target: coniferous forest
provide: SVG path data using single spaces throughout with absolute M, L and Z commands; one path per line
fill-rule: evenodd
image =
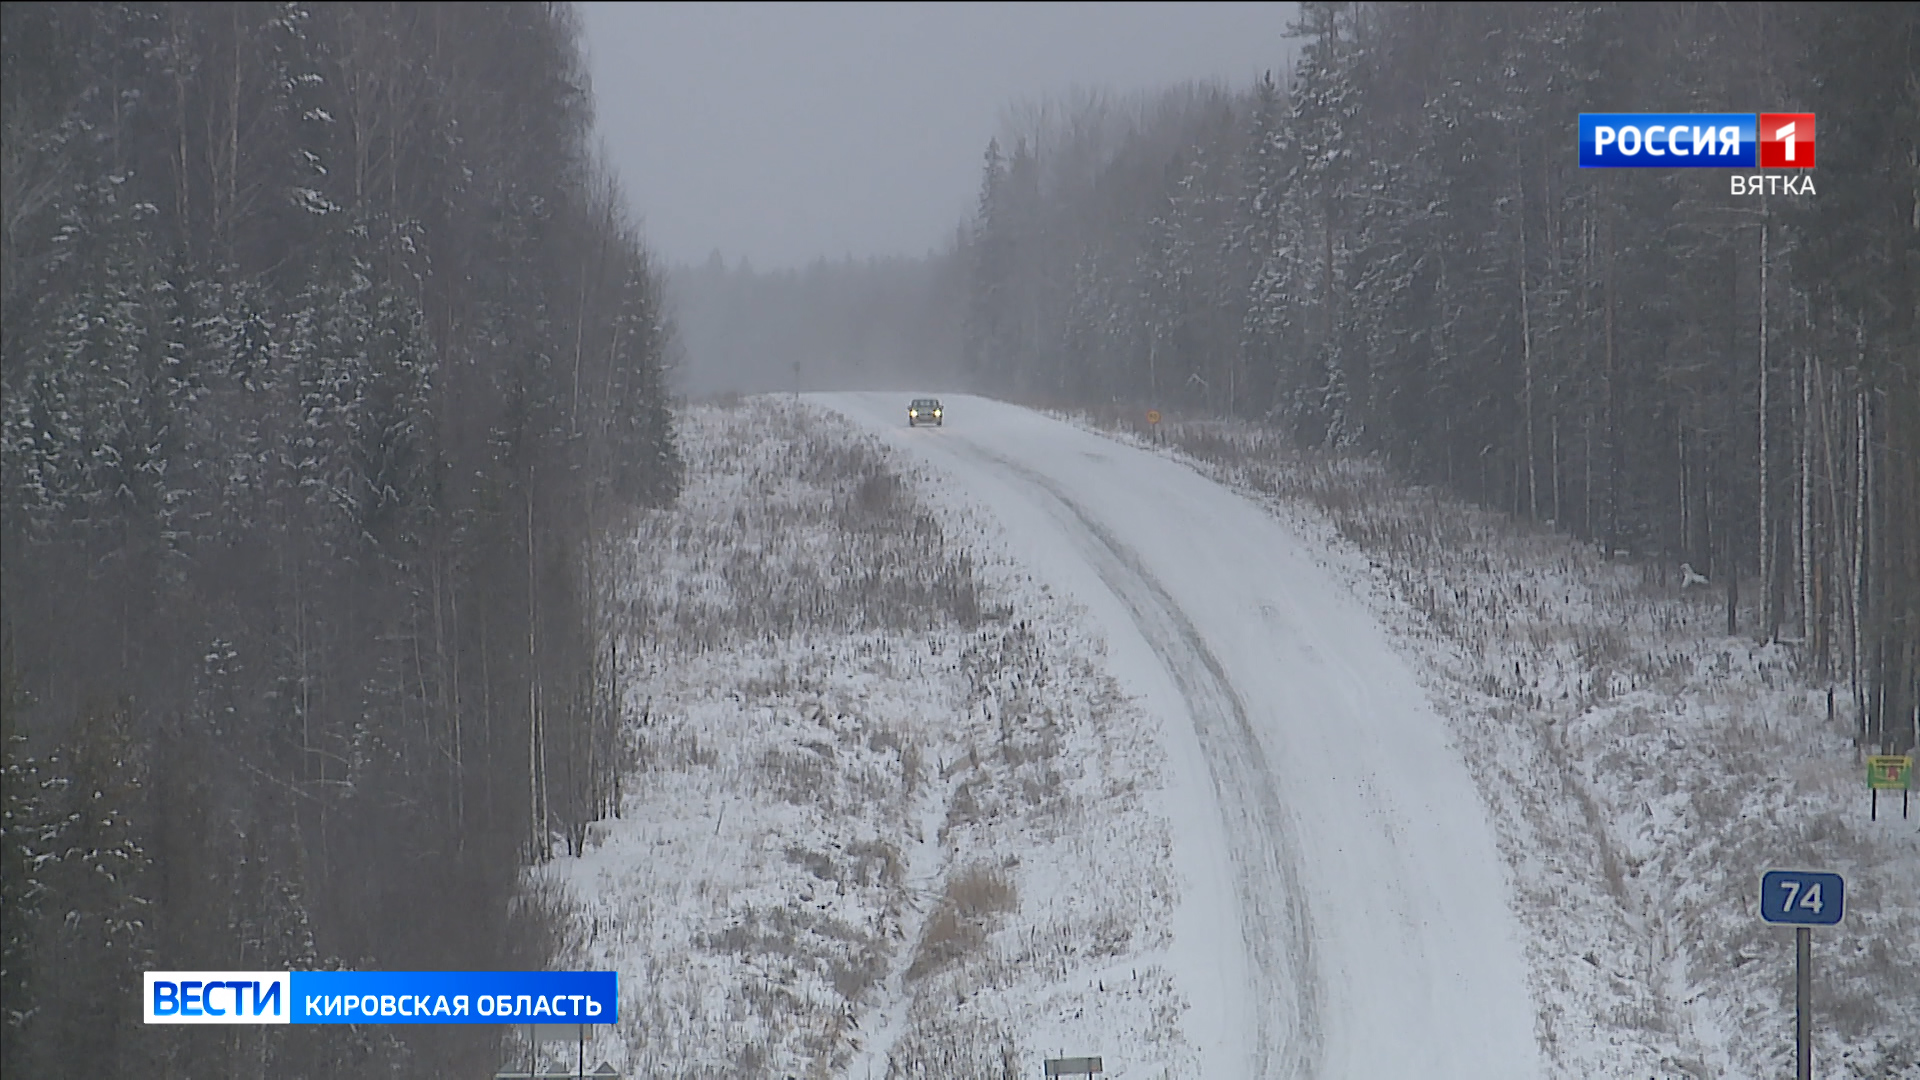
M 522 868 L 577 839 L 616 799 L 615 665 L 596 579 L 623 514 L 672 499 L 680 480 L 662 368 L 669 338 L 657 280 L 610 176 L 588 151 L 592 109 L 572 10 L 550 4 L 6 4 L 4 8 L 4 747 L 4 1070 L 9 1076 L 479 1075 L 496 1065 L 499 1026 L 141 1029 L 140 970 L 485 969 L 541 967 L 555 943 L 550 905 L 522 892 Z
M 1911 748 L 1920 722 L 1920 73 L 1920 8 L 1912 4 L 1303 4 L 1294 23 L 1295 67 L 1244 92 L 1200 86 L 1123 104 L 1094 95 L 1027 108 L 987 150 L 977 214 L 957 253 L 967 267 L 967 372 L 985 391 L 1068 405 L 1121 403 L 1277 425 L 1303 446 L 1379 455 L 1403 475 L 1635 557 L 1687 565 L 1725 595 L 1727 632 L 1795 643 L 1809 679 L 1833 687 L 1864 748 Z M 1733 195 L 1727 170 L 1579 169 L 1580 112 L 1814 112 L 1819 128 L 1814 195 Z
M 142 970 L 537 969 L 561 947 L 557 902 L 528 884 L 527 867 L 582 845 L 588 824 L 616 809 L 624 760 L 613 541 L 633 514 L 672 502 L 683 480 L 669 406 L 669 293 L 591 140 L 593 113 L 576 15 L 567 4 L 4 3 L 0 14 L 0 743 L 5 749 L 0 875 L 0 1070 L 14 1076 L 483 1075 L 500 1062 L 497 1025 L 143 1028 L 137 1001 Z M 941 257 L 766 275 L 689 267 L 677 286 L 745 389 L 808 387 L 952 365 L 976 390 L 1026 402 L 1232 418 L 1281 430 L 1304 450 L 1375 455 L 1406 478 L 1708 581 L 1732 634 L 1784 644 L 1869 750 L 1908 751 L 1920 716 L 1920 4 L 1298 4 L 1290 66 L 1247 88 L 1196 85 L 1124 101 L 1091 93 L 1018 111 L 985 153 L 977 212 Z M 1580 112 L 1814 112 L 1819 121 L 1815 194 L 1732 194 L 1726 170 L 1578 168 Z M 778 332 L 733 324 L 750 307 Z

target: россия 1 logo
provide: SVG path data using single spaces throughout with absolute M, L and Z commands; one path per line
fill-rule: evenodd
M 1772 114 L 1759 114 L 1759 166 L 1763 168 L 1797 168 L 1810 169 L 1815 166 L 1816 134 L 1814 113 L 1793 114 L 1776 113 Z
M 1583 168 L 1769 168 L 1812 169 L 1815 164 L 1815 114 L 1610 114 L 1584 113 L 1580 115 L 1580 163 Z

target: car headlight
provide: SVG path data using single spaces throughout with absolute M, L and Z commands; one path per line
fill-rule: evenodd
M 910 410 L 909 414 L 911 418 L 912 417 L 916 417 L 919 415 L 917 410 Z
M 944 411 L 936 409 L 933 414 L 936 417 L 941 417 Z

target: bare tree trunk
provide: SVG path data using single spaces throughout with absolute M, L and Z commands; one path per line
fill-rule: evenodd
M 239 132 L 242 96 L 242 50 L 244 30 L 241 19 L 244 7 L 236 4 L 231 7 L 232 16 L 233 48 L 227 117 L 226 186 L 223 212 L 216 228 L 216 234 L 221 240 L 221 254 L 230 259 L 233 248 L 233 221 L 238 203 L 238 161 L 240 154 Z
M 601 235 L 594 260 L 590 265 L 583 260 L 579 300 L 576 319 L 572 381 L 572 400 L 569 424 L 575 434 L 579 433 L 580 377 L 584 354 L 584 332 L 588 318 L 589 284 L 593 286 L 592 295 L 597 298 L 600 284 L 606 273 L 606 258 L 608 244 L 615 233 L 616 223 L 613 219 L 613 205 L 610 201 L 601 224 Z
M 1561 459 L 1559 443 L 1558 422 L 1559 413 L 1556 408 L 1550 419 L 1550 429 L 1552 464 L 1552 514 L 1555 526 L 1564 530 L 1565 526 L 1562 516 L 1561 493 Z
M 308 774 L 313 761 L 313 745 L 311 733 L 311 697 L 310 648 L 307 631 L 307 605 L 302 583 L 302 560 L 297 552 L 291 560 L 294 597 L 294 630 L 295 646 L 298 657 L 299 685 L 298 694 L 301 719 L 301 766 L 299 775 L 303 779 L 313 779 Z M 320 763 L 324 779 L 324 758 Z
M 1759 334 L 1758 348 L 1759 372 L 1758 394 L 1759 566 L 1762 592 L 1763 640 L 1773 641 L 1779 620 L 1775 600 L 1775 572 L 1774 527 L 1770 497 L 1769 422 L 1769 374 L 1767 354 L 1767 309 L 1768 229 L 1763 205 L 1760 243 Z
M 1840 407 L 1837 393 L 1832 392 L 1828 378 L 1821 372 L 1816 353 L 1813 360 L 1816 385 L 1816 399 L 1819 411 L 1823 468 L 1827 499 L 1827 530 L 1831 537 L 1821 560 L 1820 586 L 1823 594 L 1829 589 L 1828 583 L 1838 581 L 1837 563 L 1850 548 L 1846 541 L 1845 520 L 1840 511 L 1839 458 L 1834 444 L 1835 410 Z M 1829 603 L 1840 609 L 1847 604 L 1846 592 L 1836 590 L 1831 602 L 1823 600 L 1820 606 L 1820 629 L 1823 641 L 1822 651 L 1825 674 L 1831 679 L 1833 673 L 1832 656 L 1837 628 L 1833 625 L 1837 618 L 1829 616 Z
M 1618 427 L 1615 326 L 1616 290 L 1612 228 L 1610 216 L 1607 222 L 1604 312 L 1605 366 L 1605 449 L 1608 455 L 1605 505 L 1606 517 L 1604 541 L 1609 552 L 1613 549 L 1618 525 L 1618 483 L 1620 442 Z
M 450 681 L 450 702 L 453 744 L 454 800 L 454 821 L 463 846 L 467 835 L 465 812 L 466 779 L 464 753 L 463 703 L 460 678 L 461 651 L 458 638 L 460 627 L 458 603 L 459 588 L 447 588 L 448 626 L 442 633 L 441 640 Z M 450 575 L 450 571 L 436 562 L 436 575 Z
M 480 644 L 482 711 L 482 774 L 484 781 L 482 796 L 485 819 L 491 827 L 498 827 L 495 780 L 498 773 L 498 763 L 494 757 L 491 664 L 492 643 L 485 602 L 479 608 L 478 636 Z
M 1731 636 L 1737 633 L 1738 594 L 1739 572 L 1735 547 L 1738 531 L 1731 522 L 1720 530 L 1725 549 L 1722 564 L 1718 569 L 1724 576 L 1726 584 L 1725 599 L 1726 635 Z M 1734 486 L 1730 478 L 1725 481 L 1729 490 Z
M 433 731 L 435 707 L 425 674 L 424 653 L 421 645 L 422 627 L 418 609 L 419 603 L 416 597 L 410 604 L 407 614 L 415 679 L 415 688 L 418 693 L 422 723 L 422 778 L 430 784 L 435 768 L 434 757 L 436 748 Z M 441 673 L 436 672 L 437 688 L 445 691 Z M 404 696 L 404 673 L 399 676 Z M 402 712 L 404 716 L 404 697 L 401 696 Z
M 464 846 L 464 823 L 461 799 L 464 779 L 461 766 L 461 732 L 457 648 L 449 648 L 449 609 L 458 590 L 445 588 L 446 570 L 437 544 L 429 557 L 428 565 L 434 615 L 435 653 L 440 676 L 440 706 L 446 715 L 449 745 L 445 753 L 449 764 L 448 816 Z
M 1322 314 L 1323 318 L 1322 355 L 1332 358 L 1336 323 L 1335 303 L 1334 222 L 1336 218 L 1330 201 L 1325 210 L 1322 280 Z M 1350 401 L 1354 389 L 1350 385 L 1347 389 Z
M 178 130 L 176 170 L 176 212 L 182 228 L 182 235 L 190 246 L 193 233 L 190 194 L 192 184 L 187 119 L 188 107 L 188 79 L 187 66 L 184 62 L 188 46 L 181 24 L 184 12 L 179 5 L 168 7 L 172 47 L 175 55 L 174 76 Z
M 1679 547 L 1683 558 L 1690 559 L 1690 512 L 1688 482 L 1689 477 L 1685 433 L 1685 418 L 1683 414 L 1676 418 L 1676 434 L 1679 481 Z
M 542 778 L 540 774 L 543 741 L 539 713 L 539 669 L 537 647 L 537 584 L 534 515 L 534 500 L 531 480 L 529 476 L 526 499 L 527 509 L 527 581 L 528 585 L 527 638 L 529 729 L 529 767 L 530 861 L 545 862 L 545 832 L 543 828 Z
M 1528 253 L 1524 188 L 1522 182 L 1518 201 L 1520 253 L 1519 280 L 1522 324 L 1524 380 L 1524 404 L 1527 484 L 1530 520 L 1538 521 L 1538 501 L 1536 455 L 1534 368 L 1530 321 L 1530 310 L 1527 274 L 1527 261 Z
M 1583 527 L 1589 540 L 1594 539 L 1597 535 L 1593 527 L 1593 481 L 1592 458 L 1592 437 L 1593 419 L 1590 407 L 1584 422 L 1583 474 Z
M 1866 735 L 1866 694 L 1863 682 L 1863 607 L 1865 602 L 1868 546 L 1867 528 L 1868 524 L 1868 416 L 1866 391 L 1856 391 L 1856 436 L 1853 564 L 1851 568 L 1850 680 L 1856 708 L 1857 726 L 1856 744 L 1864 742 Z
M 1812 392 L 1813 372 L 1812 359 L 1810 351 L 1803 359 L 1801 383 L 1799 488 L 1800 492 L 1799 533 L 1800 599 L 1800 637 L 1803 649 L 1810 650 L 1813 643 L 1814 610 L 1813 595 L 1813 504 L 1811 488 L 1811 472 Z

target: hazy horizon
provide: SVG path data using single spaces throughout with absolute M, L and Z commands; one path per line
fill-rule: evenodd
M 1244 88 L 1264 70 L 1283 67 L 1292 47 L 1284 35 L 1293 4 L 733 4 L 583 3 L 581 9 L 595 97 L 597 131 L 653 253 L 669 265 L 701 265 L 717 250 L 732 268 L 745 258 L 755 270 L 799 269 L 823 258 L 920 257 L 938 249 L 974 204 L 984 148 L 1011 108 L 1093 90 L 1125 96 L 1198 80 Z

